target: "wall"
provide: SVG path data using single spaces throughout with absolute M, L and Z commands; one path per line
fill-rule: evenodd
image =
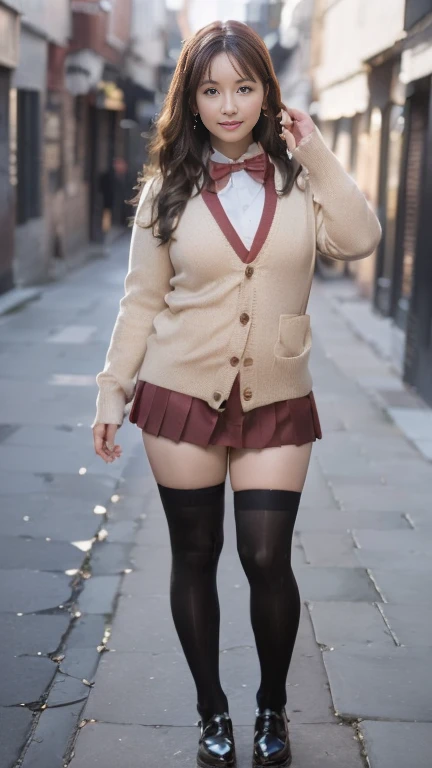
M 59 45 L 65 45 L 70 34 L 71 26 L 71 17 L 69 0 L 21 0 L 21 6 L 23 14 L 22 23 L 30 26 L 36 31 L 45 36 L 51 41 Z
M 323 120 L 336 119 L 343 116 L 351 116 L 366 109 L 369 98 L 365 61 L 380 52 L 392 47 L 396 41 L 403 36 L 404 0 L 340 0 L 334 3 L 328 0 L 320 5 L 319 13 L 322 19 L 322 25 L 319 31 L 320 39 L 320 61 L 315 72 L 316 87 L 319 91 L 321 104 L 320 115 Z
M 22 8 L 22 0 L 2 0 L 2 4 L 11 9 L 18 12 L 21 12 Z
M 89 49 L 107 61 L 116 66 L 120 65 L 129 38 L 132 6 L 132 0 L 113 0 L 113 9 L 110 13 L 101 11 L 97 14 L 83 13 L 73 13 L 72 20 L 72 38 L 69 50 L 71 52 Z
M 15 228 L 14 281 L 19 286 L 33 284 L 43 280 L 47 268 L 46 258 L 45 224 L 42 210 L 42 215 L 28 220 Z M 41 95 L 40 103 L 41 113 L 43 112 L 46 87 L 47 65 L 47 40 L 22 25 L 19 49 L 19 65 L 12 75 L 11 88 L 38 91 Z
M 128 72 L 131 78 L 138 84 L 150 90 L 156 90 L 156 68 L 164 59 L 165 54 L 164 27 L 166 23 L 166 10 L 164 4 L 159 0 L 134 0 L 133 6 L 131 27 L 132 31 L 131 38 L 130 56 L 128 60 Z
M 25 27 L 21 27 L 21 32 L 19 50 L 19 60 L 18 65 L 12 77 L 12 87 L 44 91 L 46 87 L 47 63 L 47 56 L 48 54 L 46 41 L 41 37 Z

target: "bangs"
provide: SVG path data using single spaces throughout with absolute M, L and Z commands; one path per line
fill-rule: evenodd
M 192 72 L 191 83 L 191 89 L 196 89 L 203 80 L 212 79 L 211 68 L 212 62 L 215 57 L 222 53 L 226 53 L 234 69 L 239 77 L 256 83 L 260 79 L 249 65 L 246 53 L 246 51 L 244 57 L 238 45 L 235 45 L 236 50 L 234 51 L 218 45 L 215 49 L 204 52 L 202 58 L 198 57 L 198 59 L 195 72 Z

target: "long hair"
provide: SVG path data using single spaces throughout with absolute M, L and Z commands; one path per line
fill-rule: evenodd
M 229 20 L 224 22 L 215 21 L 203 27 L 184 43 L 161 110 L 153 124 L 154 131 L 149 140 L 148 149 L 149 161 L 138 178 L 137 195 L 129 202 L 138 205 L 144 183 L 155 176 L 158 181 L 153 186 L 157 191 L 152 197 L 151 221 L 145 225 L 137 219 L 137 223 L 146 228 L 153 227 L 153 233 L 160 241 L 160 246 L 170 240 L 195 185 L 199 192 L 210 184 L 211 178 L 203 159 L 203 147 L 209 139 L 209 132 L 198 116 L 195 130 L 193 111 L 197 90 L 202 79 L 210 69 L 212 59 L 223 51 L 228 55 L 233 66 L 237 70 L 236 63 L 243 71 L 238 75 L 253 79 L 257 76 L 262 83 L 265 91 L 268 86 L 266 117 L 262 112 L 252 132 L 253 141 L 259 141 L 277 165 L 282 175 L 283 185 L 280 194 L 288 194 L 301 167 L 296 161 L 288 159 L 285 141 L 278 135 L 282 130 L 277 113 L 286 108 L 281 99 L 280 89 L 268 50 L 260 36 L 243 22 Z

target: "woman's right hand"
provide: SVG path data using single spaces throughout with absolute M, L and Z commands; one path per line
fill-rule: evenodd
M 122 450 L 120 445 L 115 445 L 115 436 L 119 425 L 115 424 L 102 424 L 101 423 L 94 425 L 93 430 L 94 446 L 96 454 L 100 456 L 106 463 L 112 463 L 116 458 L 120 458 Z

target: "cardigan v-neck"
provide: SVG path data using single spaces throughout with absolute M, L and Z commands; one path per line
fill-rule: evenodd
M 276 210 L 277 200 L 277 196 L 275 188 L 274 174 L 275 166 L 269 161 L 269 170 L 266 180 L 264 184 L 265 194 L 264 204 L 260 221 L 250 248 L 249 250 L 242 241 L 227 215 L 221 202 L 218 195 L 204 188 L 201 193 L 202 197 L 213 217 L 235 252 L 243 263 L 250 263 L 255 260 L 262 248 L 270 232 L 273 222 Z
M 220 183 L 216 183 L 216 191 L 226 214 L 245 247 L 250 250 L 251 246 L 259 225 L 263 211 L 265 199 L 265 191 L 263 182 L 257 180 L 244 169 L 232 173 Z M 257 142 L 251 142 L 244 154 L 235 161 L 214 148 L 211 157 L 212 163 L 216 166 L 221 163 L 229 165 L 264 152 L 262 145 Z

